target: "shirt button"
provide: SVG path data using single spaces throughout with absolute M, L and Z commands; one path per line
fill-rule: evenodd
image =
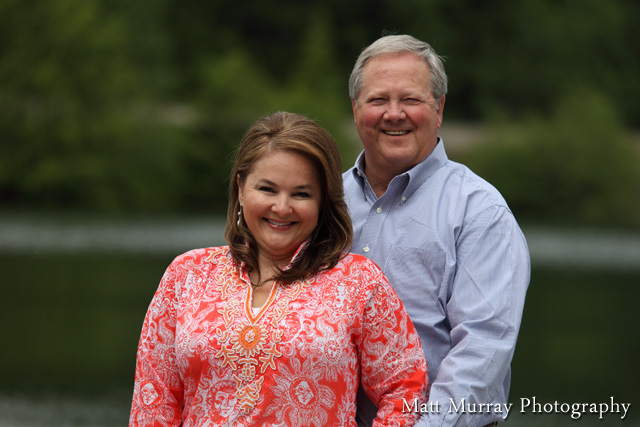
M 367 253 L 368 253 L 370 249 L 369 248 L 368 246 L 365 246 L 363 249 L 364 252 Z
M 379 215 L 382 211 L 382 208 L 378 207 L 376 210 L 376 211 Z
M 360 171 L 356 171 L 357 175 L 360 176 L 361 176 L 361 172 Z
M 402 196 L 401 201 L 404 202 L 405 202 L 407 198 L 404 196 Z

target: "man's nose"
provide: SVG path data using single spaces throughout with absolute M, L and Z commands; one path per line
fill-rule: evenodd
M 406 114 L 403 109 L 403 107 L 400 102 L 396 101 L 391 101 L 388 105 L 387 111 L 385 113 L 385 120 L 398 121 L 406 119 Z

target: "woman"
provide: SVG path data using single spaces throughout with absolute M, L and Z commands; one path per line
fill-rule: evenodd
M 359 383 L 379 408 L 375 425 L 412 425 L 417 414 L 403 411 L 404 403 L 426 402 L 426 364 L 417 334 L 400 301 L 376 265 L 362 256 L 347 254 L 352 238 L 351 222 L 343 199 L 340 156 L 334 140 L 322 127 L 299 115 L 280 112 L 259 120 L 250 128 L 239 146 L 231 178 L 226 236 L 229 246 L 193 250 L 176 258 L 166 271 L 145 318 L 138 351 L 135 384 L 130 421 L 131 426 L 355 426 L 355 398 Z

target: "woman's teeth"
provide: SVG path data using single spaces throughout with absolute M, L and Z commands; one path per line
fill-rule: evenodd
M 266 219 L 265 217 L 265 220 L 271 224 L 278 226 L 285 226 L 293 224 L 295 222 L 278 222 L 270 219 Z

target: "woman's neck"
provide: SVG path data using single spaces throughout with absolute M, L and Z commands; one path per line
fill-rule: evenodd
M 259 267 L 259 274 L 255 274 L 259 277 L 259 281 L 270 281 L 276 276 L 288 265 L 290 261 L 290 257 L 286 259 L 280 259 L 280 260 L 269 257 L 259 255 L 258 259 Z M 258 277 L 255 278 L 257 281 Z

